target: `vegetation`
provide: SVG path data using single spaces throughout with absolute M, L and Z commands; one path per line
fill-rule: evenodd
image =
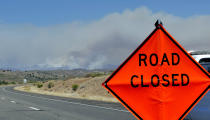
M 79 85 L 75 84 L 72 85 L 72 90 L 75 91 L 78 89 Z
M 16 82 L 12 81 L 11 84 L 16 84 Z
M 4 81 L 0 81 L 0 85 L 5 85 L 9 84 L 9 82 L 2 80 Z
M 41 83 L 37 83 L 37 88 L 42 88 L 43 86 L 43 84 Z
M 91 72 L 93 73 L 89 73 L 85 76 L 88 77 L 97 77 L 105 75 L 105 73 L 103 72 Z
M 43 84 L 43 83 L 48 81 L 51 80 L 66 80 L 71 78 L 80 77 L 96 77 L 105 75 L 110 74 L 110 70 L 90 70 L 76 69 L 74 70 L 49 70 L 45 71 L 37 70 L 26 71 L 6 70 L 0 70 L 0 85 L 15 84 L 23 84 L 23 79 L 27 79 L 27 83 L 35 84 L 33 85 L 36 86 L 37 86 L 37 83 L 40 82 Z M 49 85 L 49 87 L 53 87 L 53 85 Z M 47 87 L 48 87 L 48 82 L 47 85 L 46 83 Z M 42 86 L 40 85 L 39 85 L 40 87 Z
M 54 87 L 54 83 L 50 82 L 48 84 L 48 88 L 50 88 Z

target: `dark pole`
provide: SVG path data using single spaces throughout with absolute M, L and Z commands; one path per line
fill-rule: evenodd
M 155 25 L 157 28 L 160 24 L 163 25 L 161 20 L 159 19 L 158 19 L 155 24 Z

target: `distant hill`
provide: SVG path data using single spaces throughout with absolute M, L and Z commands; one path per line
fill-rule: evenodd
M 24 80 L 22 79 L 27 79 L 29 83 L 30 82 L 42 81 L 53 80 L 65 80 L 70 78 L 81 77 L 88 77 L 95 74 L 92 73 L 98 74 L 102 74 L 105 75 L 110 73 L 112 71 L 108 70 L 88 70 L 80 69 L 76 69 L 74 70 L 52 70 L 42 71 L 38 70 L 24 71 L 20 71 L 4 70 L 0 70 L 0 81 L 17 82 L 21 83 Z

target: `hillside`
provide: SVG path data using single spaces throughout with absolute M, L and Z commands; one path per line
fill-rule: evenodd
M 85 77 L 81 77 L 71 78 L 66 80 L 62 80 L 56 81 L 58 80 L 52 80 L 45 82 L 38 83 L 31 85 L 27 85 L 15 88 L 16 89 L 24 91 L 39 93 L 44 94 L 59 96 L 70 97 L 78 98 L 83 99 L 89 99 L 96 100 L 109 101 L 116 102 L 117 100 L 108 93 L 101 85 L 105 80 L 108 76 L 109 75 L 97 75 L 99 76 Z

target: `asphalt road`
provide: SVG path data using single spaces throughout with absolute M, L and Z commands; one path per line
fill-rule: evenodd
M 42 95 L 30 93 L 26 93 L 12 90 L 12 87 L 0 87 L 0 120 L 135 120 L 135 117 L 131 116 L 133 115 L 126 110 L 124 109 L 122 105 L 114 103 L 100 102 L 96 101 L 82 100 L 77 99 L 65 98 L 53 96 Z
M 121 104 L 95 101 L 76 99 L 60 97 L 44 95 L 37 94 L 31 93 L 27 93 L 13 90 L 13 87 L 0 87 L 0 120 L 136 120 L 134 116 L 125 109 Z M 210 92 L 208 92 L 206 96 L 195 107 L 188 116 L 189 119 L 196 120 L 210 120 Z

